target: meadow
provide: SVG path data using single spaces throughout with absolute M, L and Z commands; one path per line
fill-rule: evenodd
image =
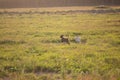
M 36 13 L 26 14 L 22 13 L 18 14 L 9 14 L 8 12 L 4 14 L 0 14 L 0 80 L 120 80 L 120 14 L 118 13 L 97 14 L 93 13 L 77 13 L 47 14 L 48 13 L 42 14 Z M 71 45 L 65 44 L 60 42 L 60 35 L 62 35 L 63 34 L 69 37 Z M 76 35 L 80 35 L 81 39 L 87 39 L 87 43 L 76 43 L 75 44 L 74 39 Z

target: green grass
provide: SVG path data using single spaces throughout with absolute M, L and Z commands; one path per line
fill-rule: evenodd
M 75 14 L 49 14 L 39 14 L 33 13 L 35 14 L 0 14 L 0 80 L 8 79 L 11 80 L 120 80 L 120 40 L 120 14 L 89 14 L 85 13 L 85 14 L 81 13 Z M 70 45 L 64 44 L 60 42 L 60 35 L 63 34 L 67 36 L 69 36 L 71 43 Z M 80 35 L 82 39 L 87 39 L 87 43 L 85 44 L 78 44 L 74 42 L 74 38 L 76 35 Z

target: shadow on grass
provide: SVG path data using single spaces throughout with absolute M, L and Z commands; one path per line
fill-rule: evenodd
M 27 43 L 25 41 L 21 40 L 21 41 L 9 40 L 1 40 L 0 42 L 1 46 L 3 44 L 8 44 L 12 45 L 17 44 L 22 44 Z
M 42 40 L 41 43 L 54 43 L 55 44 L 62 43 L 60 39 L 58 40 Z M 81 43 L 80 41 L 81 44 L 86 44 L 87 43 L 87 39 L 81 39 Z M 68 40 L 71 42 L 69 43 L 76 43 L 77 45 L 77 42 L 73 39 Z
M 45 43 L 61 43 L 61 41 L 59 40 L 43 40 L 40 42 Z

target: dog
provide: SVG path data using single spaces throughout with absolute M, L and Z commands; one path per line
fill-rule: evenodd
M 66 37 L 63 36 L 65 35 L 61 35 L 60 38 L 61 38 L 61 42 L 65 43 L 70 44 L 70 42 L 68 38 Z

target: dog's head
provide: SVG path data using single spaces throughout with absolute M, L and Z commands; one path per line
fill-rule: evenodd
M 61 35 L 60 38 L 63 38 L 64 36 L 65 35 Z

